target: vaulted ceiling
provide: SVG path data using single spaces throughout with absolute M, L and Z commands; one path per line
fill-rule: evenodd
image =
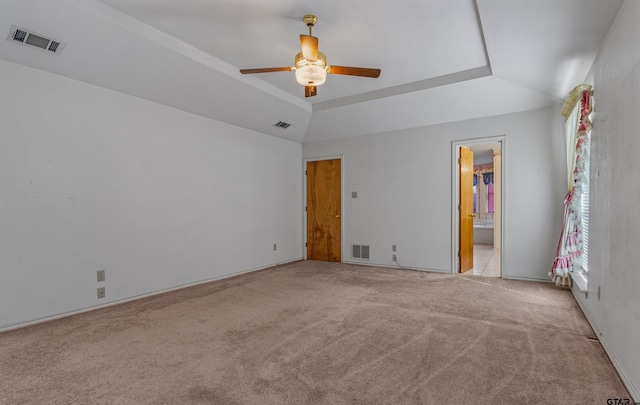
M 573 86 L 584 79 L 623 0 L 407 0 L 388 2 L 326 0 L 321 2 L 304 0 L 47 0 L 2 0 L 0 7 L 0 29 L 8 39 L 0 42 L 0 58 L 153 101 L 207 117 L 301 143 L 327 140 L 542 108 L 562 99 Z M 381 68 L 379 79 L 330 75 L 314 97 L 304 98 L 304 88 L 296 82 L 293 71 L 241 76 L 240 68 L 293 66 L 295 54 L 300 51 L 299 34 L 309 33 L 300 17 L 312 13 L 320 18 L 312 33 L 319 38 L 319 49 L 327 55 L 327 64 Z M 15 43 L 8 36 L 13 25 L 66 43 L 59 55 Z M 274 126 L 279 120 L 292 124 L 286 129 Z

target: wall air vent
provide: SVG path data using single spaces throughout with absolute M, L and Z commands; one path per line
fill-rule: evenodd
M 352 258 L 361 259 L 365 259 L 369 260 L 370 258 L 370 245 L 354 245 L 356 244 L 352 245 Z
M 281 121 L 280 121 L 273 125 L 276 127 L 279 127 L 283 129 L 287 129 L 291 124 Z
M 47 52 L 56 54 L 60 54 L 66 43 L 40 35 L 28 30 L 15 26 L 11 26 L 11 28 L 7 40 L 15 43 L 19 43 L 24 45 L 28 45 L 32 47 L 38 48 Z

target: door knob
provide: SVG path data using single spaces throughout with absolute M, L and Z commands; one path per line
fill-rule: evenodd
M 338 214 L 337 216 L 336 214 L 336 218 L 340 218 L 340 214 Z

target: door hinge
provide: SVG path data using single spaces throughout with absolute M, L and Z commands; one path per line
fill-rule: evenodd
M 458 204 L 457 207 L 458 211 L 460 211 L 460 204 Z
M 305 213 L 307 211 L 307 207 L 305 207 Z
M 308 172 L 307 171 L 306 169 L 305 171 L 305 176 L 306 176 Z
M 308 247 L 307 243 L 305 241 L 305 247 Z
M 461 164 L 461 158 L 458 158 L 457 160 L 458 164 Z
M 458 258 L 462 257 L 461 256 L 461 252 L 459 250 L 458 252 Z

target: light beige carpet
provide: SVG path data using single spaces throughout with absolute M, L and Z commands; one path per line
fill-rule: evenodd
M 298 262 L 0 334 L 0 404 L 572 404 L 606 404 L 608 398 L 630 398 L 626 390 L 570 293 L 549 283 L 524 282 L 308 261 Z

